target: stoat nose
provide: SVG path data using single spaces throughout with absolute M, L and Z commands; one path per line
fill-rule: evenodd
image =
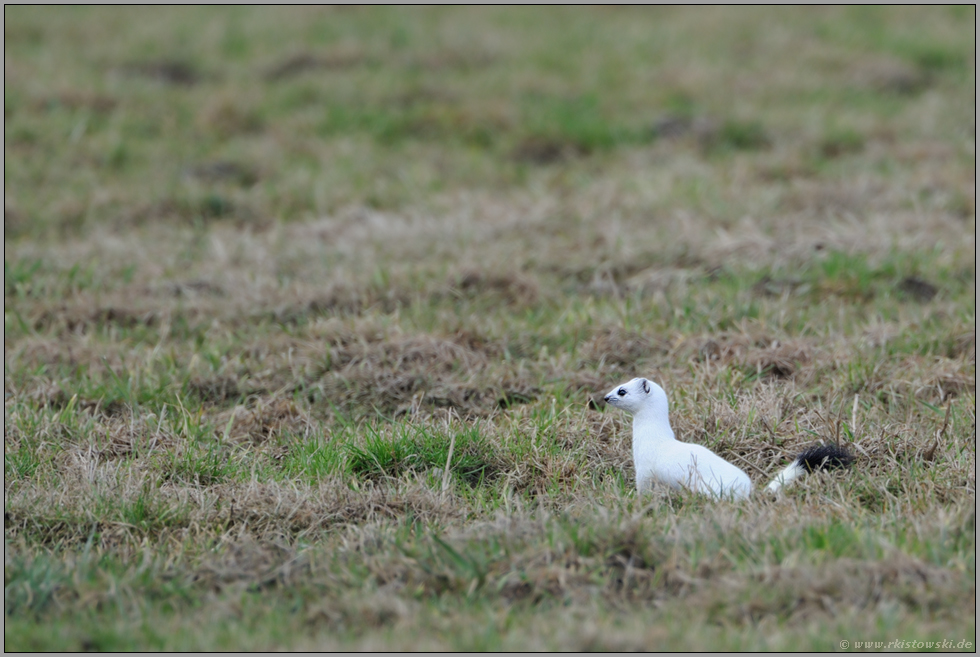
M 611 394 L 604 397 L 604 401 L 607 403 L 609 403 L 612 398 L 612 396 Z

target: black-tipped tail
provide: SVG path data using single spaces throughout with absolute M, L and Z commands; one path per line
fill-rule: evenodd
M 830 470 L 849 467 L 855 459 L 846 449 L 833 445 L 815 445 L 808 448 L 797 457 L 796 463 L 808 473 L 818 470 Z
M 778 474 L 774 480 L 766 487 L 769 492 L 777 492 L 797 479 L 816 470 L 828 470 L 848 467 L 854 460 L 853 456 L 846 450 L 834 445 L 814 445 L 802 452 L 794 461 Z

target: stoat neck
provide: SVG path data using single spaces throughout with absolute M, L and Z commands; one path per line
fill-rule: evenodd
M 634 415 L 633 428 L 633 433 L 634 441 L 641 440 L 644 442 L 657 442 L 667 440 L 675 440 L 674 433 L 667 418 L 658 413 L 649 411 L 645 409 Z
M 656 480 L 657 464 L 665 458 L 664 449 L 676 440 L 666 415 L 648 411 L 647 413 L 641 412 L 634 415 L 632 431 L 632 448 L 637 490 L 646 489 L 652 478 Z

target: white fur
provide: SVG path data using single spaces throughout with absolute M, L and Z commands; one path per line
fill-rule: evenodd
M 660 386 L 644 378 L 636 378 L 611 390 L 604 399 L 609 404 L 633 414 L 633 453 L 637 490 L 642 491 L 657 483 L 718 497 L 742 499 L 748 496 L 752 489 L 751 481 L 744 471 L 700 445 L 677 441 L 669 422 L 667 395 Z M 780 472 L 766 488 L 767 492 L 776 493 L 814 468 L 821 468 L 829 461 L 832 467 L 846 466 L 852 458 L 844 451 L 835 449 L 832 455 L 819 448 L 804 452 Z M 822 463 L 814 465 L 814 460 L 823 458 Z
M 683 488 L 720 498 L 745 498 L 751 493 L 752 485 L 746 473 L 701 445 L 685 443 L 676 440 L 668 418 L 668 401 L 665 391 L 658 385 L 644 378 L 636 378 L 611 390 L 604 399 L 607 403 L 633 414 L 633 454 L 637 488 L 640 492 L 659 482 L 676 489 Z
M 806 474 L 806 470 L 795 460 L 777 475 L 772 482 L 769 483 L 766 490 L 773 493 L 777 493 L 784 487 Z

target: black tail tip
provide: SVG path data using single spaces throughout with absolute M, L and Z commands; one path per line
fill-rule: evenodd
M 815 445 L 808 448 L 797 457 L 797 464 L 804 468 L 808 473 L 818 470 L 827 470 L 850 467 L 855 458 L 844 448 L 834 445 Z

